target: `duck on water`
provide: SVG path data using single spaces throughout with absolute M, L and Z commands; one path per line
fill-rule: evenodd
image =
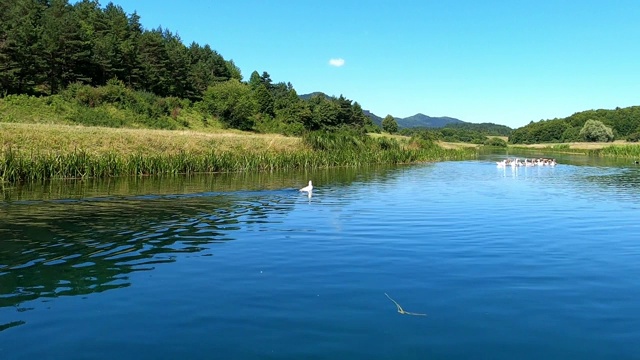
M 308 185 L 304 187 L 299 190 L 301 192 L 306 192 L 311 193 L 313 191 L 313 187 L 312 182 L 310 179 Z
M 540 158 L 536 159 L 528 159 L 526 158 L 523 160 L 516 158 L 514 159 L 507 159 L 497 162 L 496 161 L 497 167 L 504 167 L 508 166 L 517 167 L 523 166 L 527 167 L 536 166 L 555 166 L 557 163 L 555 159 Z

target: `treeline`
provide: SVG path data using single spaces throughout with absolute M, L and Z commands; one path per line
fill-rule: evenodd
M 170 96 L 199 100 L 210 85 L 233 78 L 241 80 L 240 70 L 231 62 L 225 59 L 208 45 L 202 46 L 194 42 L 187 47 L 176 34 L 161 28 L 150 30 L 143 29 L 138 14 L 127 15 L 122 8 L 111 3 L 102 8 L 97 0 L 83 0 L 72 5 L 66 0 L 13 0 L 0 3 L 0 91 L 6 94 L 24 94 L 49 95 L 58 93 L 69 85 L 76 82 L 96 86 L 102 86 L 112 79 L 117 79 L 133 89 L 151 92 L 159 96 Z
M 490 134 L 476 130 L 473 130 L 462 127 L 451 127 L 447 126 L 442 128 L 406 128 L 399 131 L 400 134 L 406 136 L 417 137 L 430 140 L 436 140 L 448 142 L 459 142 L 470 143 L 479 145 L 502 146 L 506 146 L 506 142 L 500 139 L 494 140 L 488 137 Z
M 491 136 L 508 136 L 512 133 L 513 129 L 507 126 L 493 123 L 452 123 L 445 125 L 445 128 L 449 128 L 467 130 L 478 132 Z
M 129 126 L 128 122 L 116 117 L 105 107 L 114 106 L 144 116 L 143 126 L 165 128 L 186 127 L 190 122 L 180 121 L 180 113 L 186 110 L 195 112 L 205 126 L 216 120 L 230 128 L 298 134 L 306 130 L 330 129 L 346 126 L 375 130 L 375 126 L 363 113 L 359 104 L 343 97 L 316 96 L 306 101 L 300 99 L 290 83 L 273 83 L 267 71 L 260 74 L 255 70 L 245 82 L 238 67 L 230 60 L 225 59 L 208 45 L 203 46 L 194 42 L 188 46 L 184 45 L 178 35 L 161 28 L 147 30 L 142 27 L 137 13 L 126 14 L 121 7 L 109 2 L 103 9 L 97 0 L 83 0 L 71 5 L 68 0 L 15 0 L 0 2 L 0 96 L 12 103 L 29 104 L 25 100 L 14 97 L 27 95 L 52 97 L 48 101 L 64 107 L 60 100 L 82 105 L 85 110 L 74 109 L 68 120 L 75 123 L 97 122 L 105 126 Z
M 590 137 L 585 126 L 589 120 L 599 122 L 611 129 L 613 136 L 609 139 L 625 139 L 629 141 L 638 141 L 640 138 L 640 106 L 633 106 L 625 108 L 617 108 L 613 110 L 602 109 L 585 111 L 576 113 L 566 118 L 559 118 L 548 120 L 542 120 L 538 122 L 533 122 L 523 127 L 515 129 L 509 137 L 509 142 L 516 144 L 549 143 L 588 141 L 593 141 L 594 137 Z

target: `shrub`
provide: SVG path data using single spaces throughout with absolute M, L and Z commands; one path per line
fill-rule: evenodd
M 629 142 L 636 142 L 640 141 L 640 132 L 635 132 L 627 136 L 626 140 Z
M 391 115 L 387 115 L 382 121 L 382 129 L 387 132 L 392 134 L 398 132 L 398 125 L 395 119 Z
M 585 141 L 594 142 L 608 142 L 613 141 L 614 137 L 612 129 L 603 124 L 601 121 L 593 120 L 587 120 L 584 126 L 580 131 L 580 135 Z
M 484 143 L 484 145 L 488 146 L 499 147 L 507 147 L 507 142 L 504 140 L 500 138 L 496 137 L 494 137 L 487 139 Z
M 123 127 L 125 124 L 123 119 L 119 119 L 110 114 L 105 108 L 98 108 L 78 107 L 77 111 L 70 114 L 67 119 L 74 123 L 89 126 L 118 127 Z

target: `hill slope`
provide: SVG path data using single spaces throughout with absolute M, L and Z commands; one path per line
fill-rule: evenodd
M 580 131 L 587 120 L 596 120 L 602 122 L 613 130 L 615 138 L 620 139 L 631 137 L 640 137 L 640 106 L 633 106 L 624 108 L 589 110 L 575 113 L 565 118 L 558 118 L 531 123 L 513 131 L 508 140 L 515 144 L 549 143 L 554 142 L 570 142 L 583 141 Z
M 396 118 L 399 128 L 414 128 L 418 127 L 429 128 L 440 128 L 450 124 L 461 124 L 466 122 L 455 118 L 449 117 L 432 117 L 419 113 L 412 116 L 404 118 Z

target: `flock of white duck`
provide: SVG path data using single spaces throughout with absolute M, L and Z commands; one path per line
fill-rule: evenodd
M 508 158 L 510 159 L 505 159 L 496 163 L 498 168 L 510 166 L 513 167 L 519 167 L 523 166 L 527 167 L 540 166 L 554 166 L 557 164 L 555 159 L 540 158 L 536 159 L 528 159 L 526 158 L 522 160 L 517 158 L 512 159 Z

